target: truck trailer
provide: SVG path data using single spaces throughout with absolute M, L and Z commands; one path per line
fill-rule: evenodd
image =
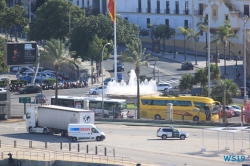
M 94 124 L 95 119 L 95 115 L 94 111 L 81 109 L 65 107 L 53 105 L 47 105 L 45 106 L 38 106 L 29 108 L 26 114 L 26 128 L 29 133 L 42 133 L 46 134 L 51 133 L 57 134 L 61 133 L 62 136 L 67 136 L 68 130 L 68 125 L 71 124 Z

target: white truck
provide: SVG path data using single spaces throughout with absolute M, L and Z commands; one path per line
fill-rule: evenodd
M 26 114 L 26 128 L 29 133 L 42 133 L 46 134 L 51 133 L 57 134 L 61 133 L 62 136 L 67 136 L 68 134 L 68 125 L 71 124 L 94 124 L 95 119 L 95 115 L 94 111 L 81 109 L 51 105 L 48 105 L 44 106 L 38 106 L 29 108 Z
M 91 124 L 69 124 L 68 129 L 68 138 L 72 140 L 72 141 L 76 141 L 81 139 L 88 140 L 92 140 L 101 141 L 106 138 L 104 132 L 100 131 L 95 125 Z

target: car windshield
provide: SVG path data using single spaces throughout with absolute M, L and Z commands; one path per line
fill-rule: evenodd
M 111 78 L 108 78 L 104 80 L 104 82 L 108 82 L 111 81 Z

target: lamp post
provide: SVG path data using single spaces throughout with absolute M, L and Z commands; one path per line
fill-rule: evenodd
M 246 25 L 248 17 L 246 14 L 242 19 L 244 20 L 244 40 L 243 44 L 244 58 L 243 64 L 244 68 L 244 104 L 246 103 L 247 99 L 248 95 L 247 97 L 246 88 Z
M 71 8 L 70 6 L 69 17 L 69 32 L 70 34 L 71 26 Z
M 104 114 L 104 88 L 103 75 L 103 57 L 104 47 L 105 49 L 106 45 L 110 45 L 110 43 L 106 43 L 103 47 L 102 52 L 102 61 L 101 65 L 102 75 L 102 117 Z
M 211 9 L 210 4 L 210 0 L 208 0 L 208 19 L 207 34 L 208 38 L 207 41 L 208 45 L 207 46 L 207 58 L 208 62 L 207 60 L 208 66 L 207 64 L 208 70 L 208 96 L 209 98 L 211 93 L 210 88 L 211 90 L 210 83 L 210 18 L 211 12 L 210 7 Z
M 197 42 L 199 41 L 199 37 L 195 37 L 194 39 L 195 41 L 195 52 L 196 50 L 195 59 L 195 65 L 197 65 Z

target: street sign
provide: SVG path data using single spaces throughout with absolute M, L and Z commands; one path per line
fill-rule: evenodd
M 19 97 L 19 103 L 31 103 L 31 97 Z

